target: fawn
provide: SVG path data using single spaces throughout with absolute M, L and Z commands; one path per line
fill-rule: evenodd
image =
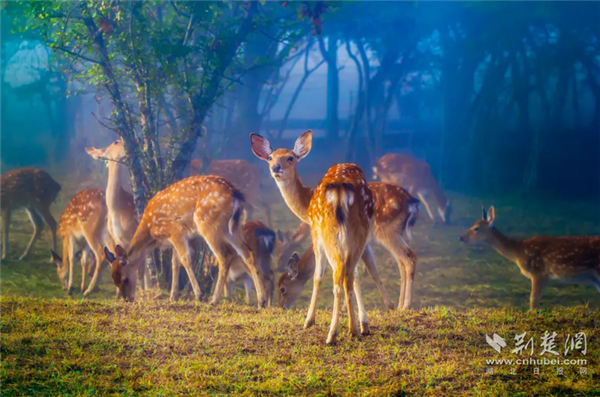
M 52 249 L 56 251 L 56 232 L 57 224 L 50 211 L 50 206 L 55 200 L 62 187 L 44 170 L 32 168 L 21 168 L 7 172 L 0 177 L 0 203 L 2 219 L 1 231 L 2 235 L 2 260 L 6 259 L 8 251 L 9 231 L 12 211 L 24 207 L 28 214 L 34 229 L 33 234 L 26 249 L 18 260 L 23 260 L 30 254 L 37 240 L 40 236 L 45 224 L 49 227 L 52 233 Z
M 267 291 L 267 305 L 271 307 L 274 289 L 273 272 L 271 268 L 272 255 L 275 245 L 275 232 L 259 221 L 250 221 L 242 224 L 242 230 L 244 241 L 250 248 L 255 253 L 255 257 L 262 269 L 263 274 L 269 279 L 269 285 Z M 227 260 L 231 262 L 226 282 L 225 297 L 231 297 L 233 291 L 234 283 L 243 278 L 245 290 L 245 300 L 246 304 L 250 304 L 253 283 L 252 278 L 246 270 L 244 266 L 242 258 L 229 246 L 227 246 Z
M 412 299 L 412 290 L 416 265 L 416 254 L 407 244 L 406 240 L 410 240 L 411 236 L 410 229 L 414 224 L 418 216 L 419 201 L 399 186 L 387 183 L 374 182 L 368 184 L 369 189 L 374 196 L 375 208 L 373 235 L 397 260 L 401 278 L 401 293 L 398 305 L 398 310 L 409 309 Z M 256 134 L 251 134 L 252 150 L 258 157 L 268 162 L 271 174 L 275 180 L 286 203 L 292 212 L 305 223 L 309 223 L 307 211 L 314 190 L 304 185 L 297 174 L 296 167 L 297 163 L 310 152 L 312 145 L 312 131 L 308 130 L 297 139 L 293 150 L 279 149 L 273 151 L 268 140 Z M 368 271 L 378 287 L 386 308 L 391 309 L 393 305 L 381 280 L 371 248 L 368 244 L 361 257 Z
M 449 224 L 452 207 L 450 202 L 435 179 L 428 164 L 418 160 L 408 155 L 391 153 L 384 156 L 378 160 L 377 165 L 373 167 L 374 175 L 375 179 L 379 178 L 381 181 L 395 184 L 407 188 L 410 194 L 416 194 L 424 205 L 431 219 L 435 221 L 435 217 L 427 200 L 427 196 L 431 193 L 437 204 L 437 210 L 440 217 L 444 223 Z
M 239 159 L 237 160 L 212 160 L 207 171 L 207 175 L 214 175 L 221 176 L 227 179 L 231 182 L 243 192 L 246 198 L 245 213 L 245 218 L 251 220 L 255 206 L 259 208 L 264 212 L 268 226 L 272 228 L 272 223 L 270 211 L 270 206 L 260 199 L 258 194 L 261 180 L 261 174 L 257 167 L 244 160 Z M 202 164 L 202 159 L 192 159 L 190 163 L 190 176 L 200 175 Z
M 247 271 L 251 274 L 256 288 L 260 306 L 267 306 L 266 291 L 270 281 L 256 262 L 253 253 L 243 241 L 240 229 L 240 220 L 243 210 L 244 194 L 224 178 L 216 176 L 198 176 L 187 178 L 177 182 L 155 195 L 148 203 L 127 251 L 117 244 L 114 254 L 105 248 L 105 253 L 112 266 L 113 280 L 125 300 L 134 300 L 136 285 L 134 276 L 147 254 L 156 248 L 172 246 L 177 255 L 177 260 L 173 261 L 173 279 L 171 291 L 171 300 L 177 299 L 180 262 L 187 272 L 196 300 L 200 299 L 201 291 L 192 269 L 190 241 L 198 237 L 203 237 L 219 263 L 219 275 L 211 304 L 215 304 L 222 296 L 230 264 L 226 259 L 225 247 L 229 244 L 242 258 Z
M 459 238 L 462 243 L 474 243 L 485 242 L 489 244 L 500 254 L 518 265 L 523 275 L 531 280 L 532 284 L 530 299 L 530 310 L 534 310 L 538 305 L 543 290 L 549 279 L 573 280 L 591 280 L 600 292 L 600 236 L 585 236 L 563 237 L 538 236 L 525 239 L 515 239 L 505 236 L 494 227 L 495 215 L 495 210 L 492 205 L 487 212 L 482 208 L 482 219 L 478 221 Z
M 82 270 L 81 292 L 86 296 L 94 290 L 96 283 L 85 290 L 85 284 L 86 274 L 90 272 L 88 257 L 88 249 L 92 251 L 96 265 L 93 273 L 92 280 L 100 281 L 104 263 L 103 246 L 107 244 L 112 245 L 112 241 L 108 235 L 106 225 L 107 209 L 104 190 L 99 189 L 87 189 L 77 194 L 67 205 L 61 217 L 58 230 L 58 234 L 63 240 L 62 258 L 52 249 L 52 255 L 57 265 L 57 273 L 64 290 L 70 294 L 73 280 L 73 267 L 76 260 L 76 249 L 83 247 L 81 262 Z

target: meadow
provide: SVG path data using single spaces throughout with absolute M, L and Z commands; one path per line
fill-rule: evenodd
M 470 197 L 450 192 L 454 208 L 452 225 L 435 225 L 423 210 L 415 228 L 412 245 L 419 255 L 412 310 L 403 313 L 381 311 L 381 298 L 361 265 L 361 281 L 370 317 L 372 335 L 350 340 L 344 321 L 337 346 L 324 346 L 332 304 L 330 271 L 322 288 L 316 327 L 302 331 L 301 326 L 310 295 L 309 285 L 292 311 L 275 308 L 261 310 L 243 305 L 241 285 L 232 301 L 214 306 L 190 301 L 188 295 L 178 302 L 169 302 L 167 294 L 150 290 L 130 305 L 115 299 L 109 273 L 105 271 L 100 291 L 84 301 L 77 288 L 69 298 L 62 290 L 49 254 L 50 234 L 46 231 L 30 259 L 19 263 L 14 258 L 23 250 L 32 230 L 24 212 L 15 214 L 11 232 L 10 259 L 2 262 L 0 279 L 1 297 L 1 395 L 399 395 L 600 395 L 600 295 L 591 284 L 573 285 L 551 282 L 542 296 L 540 311 L 527 313 L 530 283 L 515 266 L 487 247 L 463 247 L 457 237 L 479 217 L 481 204 L 497 206 L 497 228 L 511 236 L 597 234 L 600 229 L 600 212 L 596 202 L 578 203 L 518 197 Z M 513 348 L 515 333 L 536 337 L 535 357 L 539 357 L 539 341 L 545 331 L 556 332 L 557 350 L 563 352 L 566 337 L 583 331 L 587 337 L 587 355 L 572 352 L 573 358 L 586 358 L 587 365 L 566 365 L 561 376 L 555 366 L 541 366 L 537 376 L 532 365 L 488 365 L 485 360 L 512 357 L 508 346 L 500 355 L 486 343 L 486 335 L 501 334 Z M 383 248 L 374 246 L 381 274 L 392 299 L 397 302 L 399 291 L 398 268 Z M 298 222 L 273 190 L 271 197 L 276 226 L 283 230 L 295 229 Z M 57 219 L 67 201 L 81 187 L 65 184 L 53 211 Z M 79 286 L 80 269 L 76 266 L 74 285 Z

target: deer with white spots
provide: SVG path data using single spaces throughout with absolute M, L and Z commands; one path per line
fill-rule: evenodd
M 449 224 L 452 210 L 451 204 L 440 186 L 435 179 L 430 167 L 427 163 L 418 160 L 409 155 L 390 153 L 382 157 L 378 160 L 377 165 L 373 167 L 374 174 L 374 178 L 378 178 L 383 182 L 395 184 L 406 188 L 410 194 L 415 195 L 419 198 L 424 205 L 431 219 L 435 221 L 435 216 L 432 210 L 431 200 L 428 196 L 431 194 L 436 203 L 437 211 L 443 223 Z
M 64 290 L 70 293 L 73 281 L 73 268 L 76 261 L 76 251 L 81 248 L 83 249 L 81 261 L 82 270 L 81 291 L 86 296 L 92 292 L 100 281 L 103 268 L 105 264 L 103 250 L 104 245 L 112 245 L 112 241 L 108 234 L 106 226 L 107 209 L 104 190 L 99 189 L 87 189 L 77 194 L 67 205 L 61 217 L 57 234 L 63 239 L 62 259 L 53 249 L 52 254 L 57 266 L 57 273 Z M 90 271 L 88 259 L 88 249 L 92 251 L 96 265 L 91 279 L 96 281 L 93 286 L 91 282 L 89 288 L 85 291 L 85 282 L 86 276 Z
M 224 178 L 216 176 L 196 176 L 179 181 L 160 192 L 149 201 L 127 251 L 117 245 L 115 254 L 105 249 L 106 256 L 112 265 L 113 280 L 125 300 L 134 300 L 136 290 L 135 275 L 147 255 L 156 248 L 173 248 L 178 257 L 173 262 L 173 280 L 170 299 L 177 300 L 179 264 L 183 265 L 188 275 L 196 300 L 200 299 L 201 291 L 192 269 L 192 252 L 189 241 L 199 237 L 204 239 L 219 262 L 219 275 L 211 304 L 215 304 L 222 296 L 230 264 L 227 260 L 225 247 L 229 245 L 242 257 L 245 269 L 252 276 L 257 292 L 259 306 L 266 307 L 267 300 L 266 296 L 269 280 L 255 260 L 254 254 L 244 242 L 240 229 L 240 220 L 244 207 L 244 194 Z
M 411 229 L 417 220 L 419 205 L 419 201 L 399 186 L 378 182 L 370 183 L 360 182 L 361 187 L 368 187 L 375 203 L 372 233 L 372 237 L 382 244 L 396 259 L 401 277 L 401 292 L 397 310 L 409 309 L 412 301 L 412 292 L 416 267 L 416 254 L 406 243 L 412 239 Z M 251 134 L 251 141 L 252 149 L 256 156 L 268 162 L 270 171 L 285 201 L 292 212 L 305 223 L 309 223 L 308 208 L 314 193 L 313 189 L 304 185 L 298 175 L 296 168 L 297 163 L 310 152 L 312 145 L 312 133 L 309 129 L 297 139 L 293 150 L 280 148 L 273 151 L 268 140 L 257 134 Z M 362 255 L 362 259 L 369 273 L 378 287 L 386 308 L 392 309 L 393 305 L 381 279 L 371 247 L 368 243 Z
M 2 237 L 2 260 L 6 259 L 8 251 L 9 231 L 12 211 L 22 208 L 26 210 L 34 228 L 34 232 L 26 249 L 18 260 L 23 260 L 28 256 L 42 233 L 45 224 L 49 227 L 52 233 L 52 249 L 56 250 L 56 222 L 50 211 L 50 206 L 55 200 L 62 187 L 44 170 L 31 168 L 21 168 L 4 173 L 0 178 L 0 203 L 2 219 L 1 229 Z
M 221 176 L 227 179 L 231 182 L 243 192 L 246 199 L 245 212 L 245 218 L 251 221 L 255 207 L 259 208 L 264 212 L 268 226 L 272 228 L 272 223 L 269 205 L 259 198 L 259 192 L 261 180 L 261 174 L 257 167 L 244 160 L 239 159 L 237 160 L 212 160 L 207 171 L 207 175 L 214 175 Z M 200 175 L 200 171 L 202 166 L 202 160 L 198 159 L 192 159 L 190 163 L 190 176 Z
M 494 227 L 495 217 L 495 210 L 492 205 L 487 212 L 482 208 L 482 219 L 478 221 L 459 238 L 462 243 L 477 243 L 484 242 L 488 244 L 504 257 L 517 264 L 522 274 L 531 280 L 532 284 L 530 299 L 530 310 L 534 310 L 538 305 L 544 288 L 550 279 L 579 282 L 587 280 L 592 281 L 600 293 L 600 236 L 583 236 L 561 237 L 539 236 L 523 239 L 516 239 L 505 236 Z

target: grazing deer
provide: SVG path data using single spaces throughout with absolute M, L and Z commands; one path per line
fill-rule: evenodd
M 434 178 L 429 165 L 408 155 L 391 153 L 384 156 L 378 160 L 377 165 L 373 167 L 374 175 L 374 179 L 379 178 L 381 181 L 395 184 L 406 188 L 410 194 L 416 194 L 424 205 L 431 219 L 435 221 L 435 216 L 431 209 L 427 196 L 431 193 L 437 204 L 437 211 L 443 222 L 447 224 L 450 222 L 450 216 L 452 211 L 452 207 L 450 202 L 439 185 Z
M 295 252 L 288 258 L 287 269 L 280 277 L 278 283 L 279 297 L 278 302 L 280 307 L 287 309 L 291 307 L 298 299 L 305 285 L 314 275 L 315 263 L 315 259 L 312 244 L 301 257 Z
M 275 232 L 259 221 L 251 221 L 243 224 L 242 229 L 244 242 L 249 246 L 262 269 L 263 274 L 269 279 L 269 285 L 267 291 L 267 305 L 271 307 L 274 287 L 273 272 L 271 268 L 272 256 L 275 244 Z M 242 258 L 229 246 L 225 247 L 227 251 L 226 257 L 231 263 L 226 283 L 225 297 L 230 297 L 233 291 L 234 283 L 243 278 L 245 290 L 245 300 L 246 304 L 250 304 L 253 283 L 252 278 L 245 268 Z
M 549 279 L 572 280 L 578 281 L 591 280 L 600 292 L 600 236 L 551 237 L 547 236 L 540 236 L 524 239 L 515 239 L 505 236 L 494 227 L 495 215 L 495 210 L 492 205 L 487 212 L 482 208 L 482 219 L 478 221 L 459 238 L 462 243 L 474 243 L 485 242 L 489 244 L 500 254 L 518 265 L 523 275 L 531 280 L 532 284 L 530 299 L 530 310 L 534 310 L 538 305 L 543 290 Z
M 87 189 L 77 194 L 67 205 L 61 217 L 57 234 L 63 239 L 62 259 L 53 249 L 52 255 L 57 265 L 57 274 L 64 290 L 70 293 L 72 288 L 74 263 L 76 262 L 77 250 L 83 247 L 81 262 L 82 270 L 81 291 L 86 297 L 94 290 L 93 286 L 85 291 L 85 282 L 86 276 L 90 271 L 88 257 L 88 249 L 92 251 L 96 264 L 92 278 L 99 282 L 104 263 L 103 246 L 112 243 L 107 234 L 106 225 L 107 209 L 104 190 L 99 189 Z
M 269 205 L 260 199 L 258 194 L 261 180 L 261 174 L 257 167 L 244 160 L 212 160 L 207 171 L 207 175 L 214 175 L 221 176 L 227 179 L 231 182 L 243 192 L 246 199 L 246 210 L 245 219 L 251 220 L 255 206 L 259 208 L 265 213 L 268 227 L 272 227 L 272 223 L 270 209 Z M 202 160 L 198 159 L 192 159 L 190 165 L 190 176 L 200 175 L 202 164 Z
M 134 277 L 144 259 L 153 249 L 172 246 L 177 255 L 177 260 L 173 261 L 173 279 L 171 291 L 171 300 L 177 299 L 180 262 L 187 272 L 196 300 L 200 300 L 201 292 L 192 268 L 190 240 L 202 236 L 219 262 L 219 275 L 211 304 L 215 304 L 223 294 L 229 266 L 224 248 L 229 244 L 242 259 L 253 279 L 256 288 L 260 306 L 267 306 L 266 291 L 269 284 L 269 280 L 254 259 L 254 254 L 243 241 L 240 229 L 240 219 L 243 211 L 244 199 L 243 193 L 224 178 L 216 176 L 196 176 L 179 181 L 160 192 L 149 201 L 127 251 L 118 245 L 115 249 L 115 255 L 105 248 L 106 255 L 112 266 L 113 280 L 125 300 L 134 300 L 136 285 Z
M 398 186 L 386 183 L 377 182 L 368 184 L 375 200 L 374 236 L 387 250 L 391 252 L 397 261 L 401 277 L 402 284 L 398 310 L 409 309 L 412 299 L 412 290 L 416 265 L 416 254 L 405 242 L 411 238 L 410 230 L 416 221 L 419 201 Z M 276 182 L 285 201 L 292 212 L 305 223 L 309 223 L 307 212 L 310 201 L 313 196 L 313 189 L 304 185 L 297 174 L 296 165 L 310 150 L 312 145 L 312 132 L 309 130 L 297 139 L 293 150 L 283 149 L 272 150 L 271 146 L 267 139 L 255 134 L 251 134 L 252 150 L 258 157 L 268 162 L 271 173 Z M 379 274 L 371 248 L 368 244 L 362 255 L 362 259 L 380 291 L 385 306 L 389 309 L 393 307 Z
M 293 253 L 299 249 L 301 245 L 310 235 L 310 226 L 306 223 L 302 222 L 294 233 L 277 231 L 277 235 L 279 242 L 275 249 L 274 256 L 277 261 L 277 272 L 284 272 Z
M 0 203 L 2 219 L 1 231 L 2 235 L 2 260 L 6 259 L 8 251 L 8 237 L 12 211 L 24 207 L 28 214 L 34 229 L 30 242 L 19 260 L 25 259 L 30 253 L 43 230 L 45 224 L 49 227 L 52 233 L 52 249 L 56 250 L 56 222 L 50 211 L 50 206 L 55 200 L 62 187 L 44 170 L 32 168 L 20 168 L 6 173 L 0 177 Z

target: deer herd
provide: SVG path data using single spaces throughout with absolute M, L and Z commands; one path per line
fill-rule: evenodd
M 339 314 L 342 302 L 347 309 L 348 329 L 352 336 L 370 334 L 370 328 L 362 294 L 357 265 L 361 259 L 378 289 L 386 309 L 406 310 L 411 306 L 417 255 L 409 245 L 422 203 L 430 218 L 449 224 L 453 207 L 435 179 L 428 164 L 408 155 L 390 153 L 382 157 L 373 168 L 375 182 L 369 182 L 363 170 L 354 164 L 338 164 L 331 167 L 316 187 L 305 186 L 296 167 L 312 150 L 312 132 L 308 130 L 298 138 L 293 149 L 273 148 L 268 140 L 257 134 L 250 134 L 251 151 L 260 159 L 265 161 L 285 203 L 302 224 L 294 233 L 272 230 L 270 209 L 260 196 L 260 170 L 245 160 L 213 160 L 208 167 L 208 175 L 199 175 L 202 165 L 201 160 L 192 160 L 189 177 L 173 184 L 155 195 L 147 204 L 143 213 L 138 216 L 132 195 L 124 189 L 121 175 L 126 154 L 120 139 L 105 148 L 85 148 L 90 157 L 108 163 L 107 189 L 86 189 L 74 196 L 65 208 L 58 226 L 58 235 L 62 240 L 62 255 L 56 252 L 57 225 L 49 209 L 62 188 L 46 171 L 22 167 L 1 176 L 2 260 L 7 258 L 11 211 L 24 207 L 35 229 L 21 260 L 30 254 L 45 225 L 52 231 L 52 255 L 63 290 L 71 293 L 75 263 L 79 260 L 82 270 L 81 291 L 86 297 L 98 289 L 103 270 L 110 265 L 112 278 L 119 296 L 133 302 L 138 288 L 149 289 L 146 259 L 155 249 L 173 248 L 170 300 L 178 300 L 180 268 L 185 268 L 195 300 L 200 300 L 203 293 L 193 271 L 194 248 L 198 239 L 203 239 L 212 253 L 219 274 L 210 303 L 215 304 L 224 296 L 231 296 L 234 283 L 243 279 L 248 305 L 254 288 L 259 307 L 271 306 L 275 290 L 273 258 L 277 261 L 275 270 L 282 272 L 277 284 L 278 305 L 286 309 L 295 304 L 309 279 L 313 279 L 313 288 L 304 328 L 314 325 L 319 292 L 328 263 L 332 268 L 334 304 L 327 344 L 335 343 L 339 332 Z M 492 206 L 459 240 L 464 243 L 485 242 L 506 258 L 517 263 L 522 274 L 531 280 L 530 310 L 537 308 L 543 288 L 549 279 L 590 280 L 600 292 L 600 236 L 509 238 L 495 228 L 495 210 Z M 381 278 L 371 245 L 376 241 L 389 251 L 397 263 L 401 280 L 399 304 L 393 304 Z M 252 219 L 255 208 L 264 212 L 267 224 Z M 302 255 L 296 253 L 309 236 L 313 243 Z M 86 289 L 86 276 L 92 277 Z

